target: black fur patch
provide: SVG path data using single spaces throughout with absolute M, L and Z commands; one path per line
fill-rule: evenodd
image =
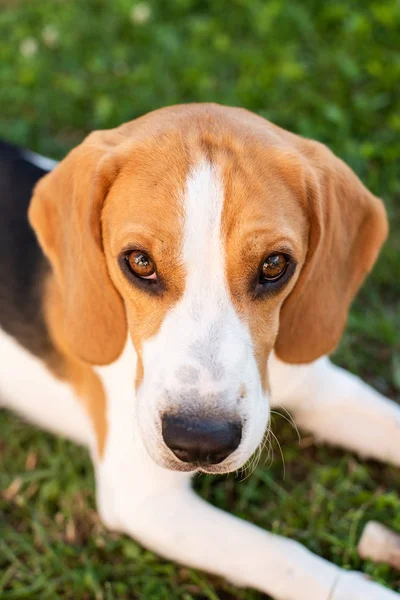
M 0 327 L 17 339 L 20 344 L 34 354 L 44 358 L 51 356 L 54 351 L 44 319 L 42 293 L 44 279 L 49 270 L 49 265 L 39 246 L 34 233 L 28 222 L 27 213 L 34 185 L 47 172 L 25 159 L 23 151 L 0 141 Z

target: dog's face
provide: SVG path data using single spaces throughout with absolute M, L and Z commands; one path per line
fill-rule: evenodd
M 158 462 L 179 469 L 193 469 L 193 460 L 211 472 L 236 468 L 248 458 L 260 443 L 265 431 L 269 414 L 267 361 L 278 332 L 280 307 L 293 286 L 304 261 L 307 247 L 308 223 L 290 187 L 267 173 L 257 173 L 255 157 L 231 154 L 227 158 L 223 151 L 214 150 L 211 158 L 195 147 L 189 161 L 179 154 L 179 139 L 171 138 L 158 149 L 144 148 L 138 157 L 125 162 L 107 197 L 102 214 L 104 248 L 111 277 L 124 302 L 130 334 L 138 355 L 137 406 L 139 424 L 148 448 Z M 194 438 L 198 435 L 204 439 L 197 449 Z M 193 440 L 185 440 L 185 428 Z
M 372 264 L 387 230 L 381 205 L 340 162 L 318 145 L 289 134 L 244 111 L 205 105 L 160 110 L 113 132 L 105 132 L 100 141 L 89 138 L 80 156 L 67 159 L 37 187 L 30 216 L 64 293 L 65 335 L 78 355 L 95 365 L 116 359 L 129 335 L 138 356 L 136 375 L 132 371 L 132 390 L 136 386 L 135 411 L 143 440 L 151 457 L 161 465 L 178 470 L 201 470 L 214 473 L 235 470 L 246 462 L 262 440 L 269 418 L 268 358 L 274 347 L 282 358 L 292 362 L 308 362 L 336 346 L 344 325 L 348 305 L 363 276 Z M 63 197 L 68 176 L 70 200 L 64 213 L 53 205 L 61 188 Z

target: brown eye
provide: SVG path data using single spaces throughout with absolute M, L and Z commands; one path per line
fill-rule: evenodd
M 260 276 L 260 281 L 266 281 L 270 282 L 277 281 L 286 271 L 289 262 L 287 256 L 281 253 L 272 254 L 266 258 L 262 266 L 262 270 Z
M 143 279 L 157 280 L 155 265 L 151 258 L 145 253 L 141 251 L 133 251 L 128 254 L 126 258 L 129 265 L 130 270 L 137 276 Z

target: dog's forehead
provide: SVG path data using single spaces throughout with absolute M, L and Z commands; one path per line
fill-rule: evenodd
M 169 122 L 153 131 L 149 128 L 147 135 L 142 135 L 125 156 L 118 176 L 108 195 L 103 214 L 103 223 L 113 243 L 121 246 L 121 236 L 129 237 L 134 229 L 144 235 L 157 233 L 155 241 L 172 245 L 182 241 L 184 218 L 188 208 L 185 204 L 193 174 L 201 170 L 201 165 L 208 164 L 212 169 L 214 181 L 218 181 L 223 201 L 221 209 L 221 223 L 223 231 L 230 234 L 235 228 L 240 236 L 253 229 L 266 228 L 273 236 L 297 220 L 302 193 L 301 186 L 301 177 L 294 176 L 300 168 L 295 153 L 277 144 L 274 130 L 271 137 L 257 135 L 258 131 L 247 131 L 230 121 L 209 118 L 204 121 L 197 119 Z M 197 190 L 195 202 L 209 204 L 210 189 L 205 185 L 203 189 Z M 200 177 L 198 185 L 203 185 Z

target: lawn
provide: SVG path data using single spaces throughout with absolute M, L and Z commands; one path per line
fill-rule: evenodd
M 132 0 L 34 0 L 4 0 L 0 1 L 0 137 L 59 159 L 91 129 L 112 127 L 160 106 L 189 101 L 213 101 L 246 107 L 297 133 L 323 141 L 352 166 L 373 192 L 386 200 L 392 232 L 374 271 L 353 306 L 345 336 L 333 360 L 360 375 L 389 397 L 400 399 L 400 186 L 398 175 L 400 152 L 400 6 L 398 0 L 338 0 L 334 2 L 266 0 L 158 0 L 136 3 Z M 0 599 L 36 599 L 260 600 L 263 596 L 257 592 L 238 590 L 215 578 L 163 561 L 128 538 L 106 532 L 97 519 L 94 506 L 92 469 L 86 451 L 67 442 L 38 431 L 3 411 L 0 415 Z M 400 592 L 400 575 L 384 565 L 377 566 L 357 558 L 356 544 L 364 523 L 372 517 L 400 531 L 400 470 L 360 460 L 354 455 L 314 445 L 307 435 L 299 442 L 293 428 L 277 414 L 272 427 L 281 444 L 282 455 L 276 445 L 273 464 L 263 464 L 246 480 L 230 477 L 195 479 L 199 493 L 213 503 L 274 532 L 297 539 L 316 552 L 345 567 L 364 570 L 379 581 Z

